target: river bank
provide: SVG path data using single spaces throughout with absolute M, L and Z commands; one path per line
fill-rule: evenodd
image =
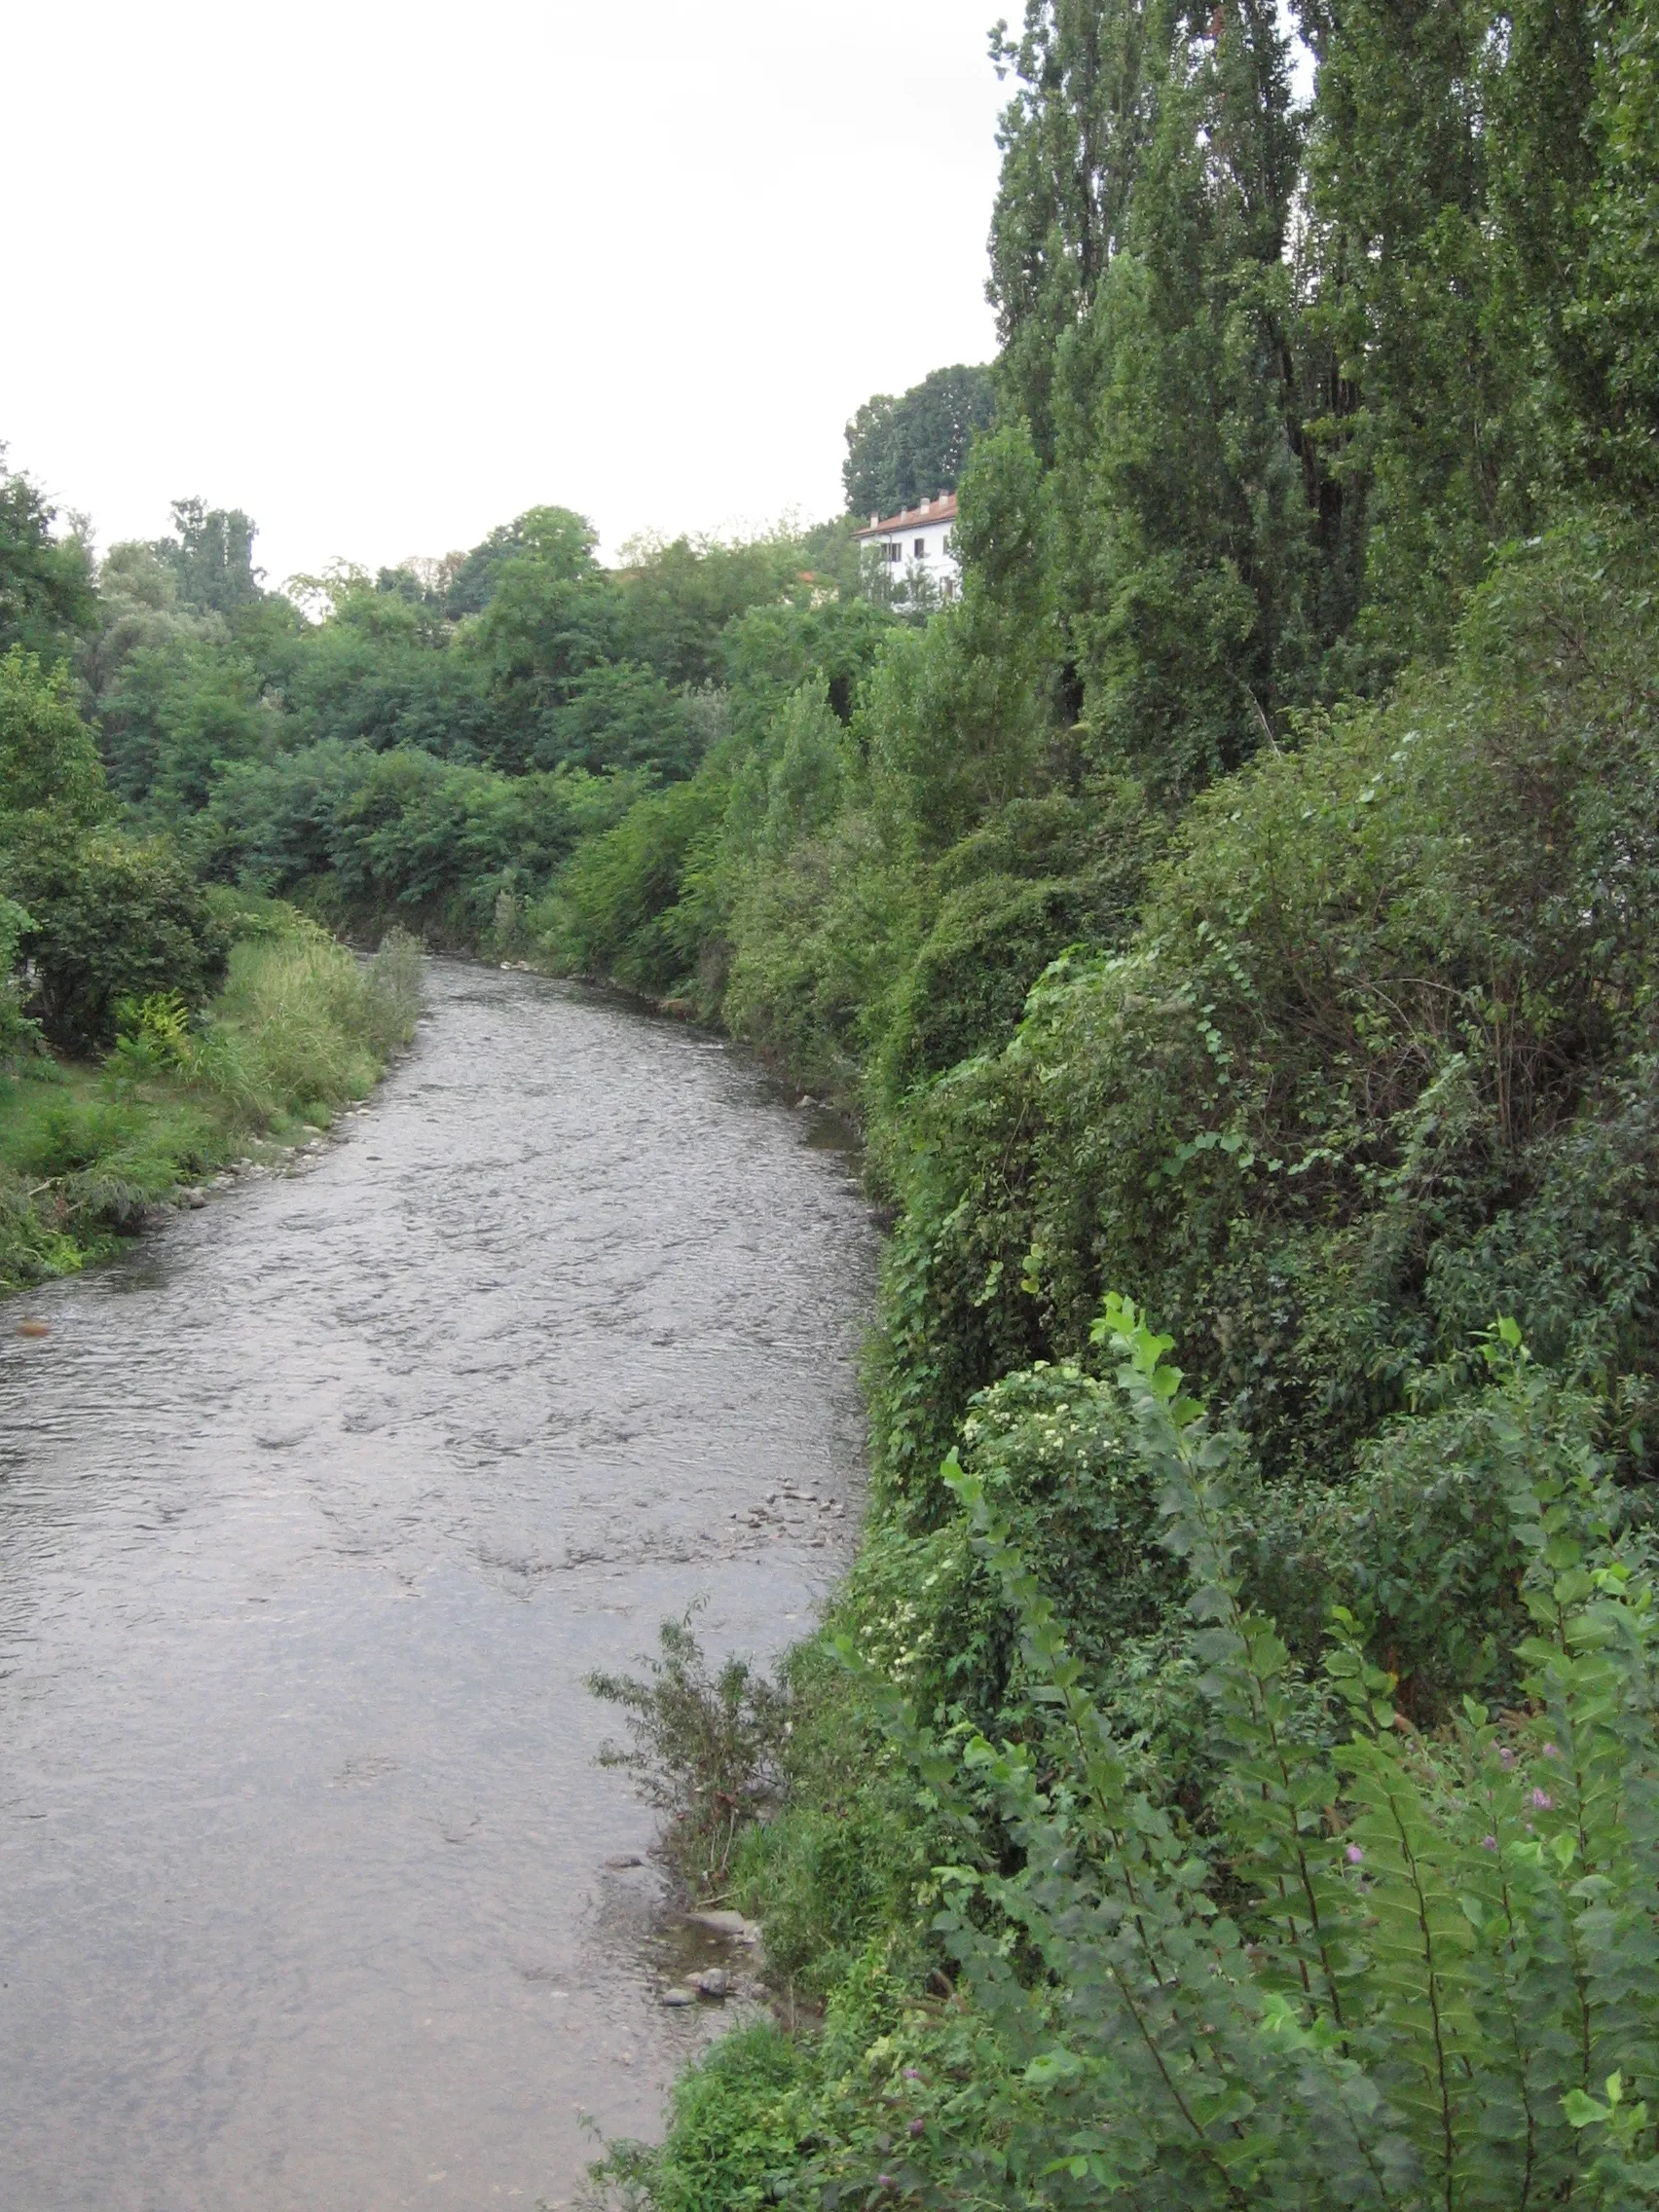
M 393 1053 L 410 1041 L 420 1001 L 420 957 L 413 941 L 391 931 L 366 965 L 292 908 L 267 902 L 236 913 L 226 983 L 199 1020 L 187 1021 L 176 1002 L 158 996 L 132 1009 L 114 1050 L 98 1065 L 38 1051 L 18 1051 L 0 1074 L 0 1294 L 28 1287 L 111 1255 L 159 1206 L 202 1203 L 203 1180 L 282 1161 L 327 1126 L 337 1110 L 370 1092 Z

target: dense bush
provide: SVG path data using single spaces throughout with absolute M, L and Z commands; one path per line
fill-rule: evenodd
M 1094 1384 L 1134 1488 L 1154 1504 L 1169 1578 L 1160 1600 L 1186 1659 L 1206 1787 L 1189 1797 L 1163 1742 L 1124 1730 L 1120 1659 L 1082 1656 L 1040 1572 L 1005 1514 L 1009 1467 L 992 1482 L 952 1462 L 948 1478 L 1018 1648 L 1027 1720 L 1013 1732 L 924 1711 L 905 1666 L 845 1635 L 842 1661 L 947 1842 L 900 1909 L 928 1914 L 959 1985 L 947 2002 L 929 2002 L 878 1926 L 837 1982 L 823 2037 L 795 2053 L 767 2040 L 688 2079 L 663 2151 L 622 2150 L 609 2172 L 652 2204 L 719 2204 L 712 2155 L 745 2146 L 729 2201 L 986 2206 L 1070 2204 L 1516 2207 L 1534 2195 L 1613 2208 L 1651 2200 L 1659 2053 L 1654 1607 L 1649 1554 L 1560 1384 L 1530 1362 L 1513 1323 L 1492 1331 L 1451 1434 L 1433 1414 L 1400 1428 L 1389 1479 L 1417 1494 L 1480 1423 L 1486 1502 L 1517 1599 L 1491 1620 L 1515 1707 L 1463 1700 L 1439 1731 L 1414 1727 L 1340 1604 L 1318 1651 L 1299 1658 L 1252 1600 L 1245 1559 L 1260 1485 L 1241 1435 L 1212 1427 L 1132 1306 L 1111 1299 L 1094 1333 L 1118 1367 L 1117 1385 Z
M 638 779 L 591 776 L 575 767 L 510 777 L 407 747 L 377 754 L 329 742 L 225 774 L 196 833 L 205 865 L 251 887 L 301 894 L 337 918 L 363 926 L 402 916 L 445 943 L 509 945 L 524 906 L 544 894 L 551 875 L 584 839 L 591 840 L 627 809 L 642 788 Z
M 1044 980 L 1008 1049 L 957 1068 L 917 1105 L 891 1304 L 893 1459 L 936 1466 L 969 1393 L 1023 1355 L 1076 1351 L 1105 1281 L 1132 1276 L 1190 1341 L 1206 1388 L 1221 1391 L 1274 1466 L 1328 1467 L 1398 1403 L 1406 1370 L 1454 1349 L 1500 1305 L 1513 1309 L 1549 1357 L 1630 1378 L 1635 1406 L 1658 1361 L 1650 1331 L 1647 1097 L 1655 776 L 1653 571 L 1643 534 L 1577 524 L 1511 554 L 1474 603 L 1454 667 L 1409 685 L 1395 704 L 1309 727 L 1299 750 L 1268 756 L 1196 805 L 1152 887 L 1134 944 L 1117 957 L 1073 961 Z
M 83 1052 L 112 1041 L 121 1000 L 176 990 L 192 1005 L 202 1005 L 224 975 L 227 948 L 203 889 L 175 853 L 162 841 L 138 841 L 111 830 L 83 830 L 45 814 L 0 824 L 0 870 L 11 894 L 26 907 L 31 923 L 19 941 L 31 975 L 27 1005 L 54 1043 Z

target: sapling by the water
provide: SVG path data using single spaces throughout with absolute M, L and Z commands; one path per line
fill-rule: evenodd
M 687 1882 L 708 1894 L 719 1891 L 727 1877 L 734 1844 L 745 1825 L 770 1809 L 781 1792 L 780 1756 L 788 1725 L 788 1693 L 735 1655 L 713 1667 L 691 1628 L 696 1606 L 660 1624 L 658 1655 L 646 1655 L 643 1677 L 595 1670 L 584 1678 L 590 1693 L 622 1709 L 633 1741 L 630 1749 L 608 1742 L 599 1752 L 599 1764 L 632 1773 L 644 1797 L 668 1817 L 667 1845 L 674 1862 Z

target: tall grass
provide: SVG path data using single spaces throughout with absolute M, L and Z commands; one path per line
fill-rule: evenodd
M 392 931 L 372 962 L 364 964 L 314 924 L 301 921 L 277 935 L 262 935 L 235 945 L 226 983 L 201 1039 L 189 1041 L 181 1060 L 187 1078 L 225 1098 L 249 1120 L 268 1123 L 297 1113 L 312 1121 L 372 1088 L 391 1052 L 411 1037 L 420 1002 L 420 952 L 412 938 Z
M 239 933 L 223 991 L 195 1027 L 165 998 L 129 1009 L 121 1039 L 101 1068 L 40 1057 L 18 1061 L 0 1077 L 0 1290 L 12 1290 L 79 1268 L 138 1223 L 147 1208 L 264 1137 L 285 1138 L 301 1124 L 326 1124 L 335 1109 L 372 1089 L 391 1053 L 411 1038 L 420 1003 L 420 948 L 402 932 L 391 932 L 373 961 L 364 962 L 293 909 L 263 904 L 230 917 Z

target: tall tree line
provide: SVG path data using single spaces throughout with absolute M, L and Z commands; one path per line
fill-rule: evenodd
M 1413 654 L 1439 655 L 1495 543 L 1535 529 L 1565 498 L 1642 496 L 1655 482 L 1659 201 L 1652 8 L 1641 1 L 1301 0 L 1295 22 L 1313 65 L 1312 97 L 1297 100 L 1292 34 L 1262 0 L 1031 0 L 1017 37 L 999 27 L 993 53 L 1013 84 L 991 239 L 990 291 L 999 318 L 1000 450 L 980 538 L 1030 542 L 1057 626 L 1060 687 L 1093 755 L 1134 764 L 1174 796 L 1289 735 L 1298 710 L 1382 686 Z

